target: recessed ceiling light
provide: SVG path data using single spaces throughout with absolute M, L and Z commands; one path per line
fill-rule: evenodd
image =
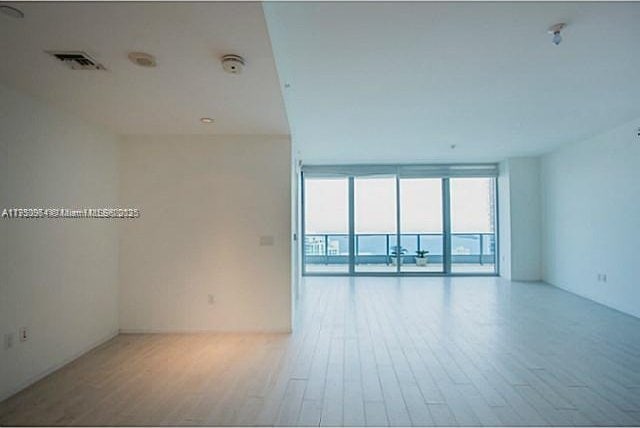
M 154 56 L 150 54 L 142 52 L 132 52 L 128 54 L 129 60 L 135 64 L 139 66 L 151 68 L 157 66 L 156 60 Z
M 6 5 L 0 5 L 0 12 L 4 14 L 13 18 L 17 18 L 20 19 L 25 17 L 24 13 L 20 10 L 14 7 Z
M 214 122 L 214 119 L 207 117 L 202 117 L 201 119 L 200 117 L 200 122 L 206 124 L 210 124 Z

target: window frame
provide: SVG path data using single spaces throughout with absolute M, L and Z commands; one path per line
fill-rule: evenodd
M 301 223 L 301 236 L 299 249 L 301 257 L 302 276 L 433 276 L 437 277 L 460 276 L 500 276 L 500 248 L 498 174 L 498 164 L 436 164 L 366 165 L 302 165 L 299 176 L 301 193 L 300 201 Z M 398 224 L 396 230 L 396 241 L 401 243 L 401 206 L 400 181 L 404 178 L 440 178 L 442 185 L 443 253 L 443 270 L 439 272 L 402 271 L 398 263 L 395 271 L 386 272 L 356 271 L 354 200 L 354 181 L 356 177 L 376 176 L 377 175 L 395 176 L 396 184 L 396 216 Z M 493 272 L 452 272 L 451 257 L 451 207 L 450 178 L 464 178 L 489 178 L 493 179 L 494 213 L 493 220 L 494 224 L 495 256 Z M 349 245 L 348 268 L 343 272 L 307 272 L 305 248 L 306 236 L 305 201 L 305 180 L 316 178 L 336 178 L 343 177 L 348 178 L 348 239 Z

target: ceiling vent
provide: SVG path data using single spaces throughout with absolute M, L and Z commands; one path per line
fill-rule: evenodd
M 79 51 L 47 51 L 47 53 L 59 60 L 69 68 L 75 70 L 106 70 L 104 66 L 89 56 L 87 53 Z

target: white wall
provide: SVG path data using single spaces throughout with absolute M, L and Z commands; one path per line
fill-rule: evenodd
M 292 242 L 291 260 L 292 266 L 292 314 L 296 314 L 296 306 L 300 295 L 299 290 L 301 279 L 301 250 L 300 242 L 301 232 L 300 227 L 301 223 L 300 203 L 301 198 L 300 187 L 300 169 L 294 152 L 292 149 L 291 176 L 291 218 L 292 228 L 291 232 Z M 298 239 L 293 240 L 294 235 Z M 295 323 L 295 316 L 293 320 Z M 295 328 L 295 325 L 291 327 Z
M 120 326 L 123 331 L 291 331 L 291 149 L 289 137 L 259 136 L 130 136 L 123 138 L 120 148 L 121 197 L 124 205 L 140 208 L 143 212 L 140 219 L 122 225 L 120 244 Z M 274 246 L 259 245 L 261 236 L 273 236 Z M 209 293 L 216 299 L 212 306 L 208 302 Z
M 117 311 L 117 227 L 114 221 L 94 219 L 62 220 L 0 219 L 0 330 L 3 340 L 6 334 L 14 333 L 15 344 L 11 349 L 0 348 L 0 400 L 116 333 L 118 328 Z M 117 205 L 117 142 L 114 136 L 49 107 L 36 100 L 0 86 L 0 207 L 107 207 Z M 18 342 L 18 329 L 27 326 L 30 338 L 25 342 Z
M 536 281 L 541 279 L 541 225 L 540 184 L 540 162 L 538 157 L 510 158 L 511 237 L 511 264 L 512 280 L 519 280 Z
M 640 316 L 640 140 L 638 135 L 639 119 L 585 141 L 570 145 L 544 157 L 542 162 L 543 216 L 543 276 L 545 281 L 601 303 L 636 316 Z M 607 282 L 597 281 L 598 273 L 607 275 Z
M 500 267 L 502 277 L 517 281 L 536 281 L 541 279 L 541 240 L 540 161 L 538 157 L 521 157 L 509 159 L 501 163 L 498 181 L 499 190 L 500 254 L 501 263 Z

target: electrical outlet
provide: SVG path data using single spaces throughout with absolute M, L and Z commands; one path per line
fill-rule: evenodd
M 215 303 L 215 298 L 213 294 L 209 294 L 208 297 L 208 304 L 210 305 L 214 305 Z
M 4 349 L 9 349 L 13 347 L 14 343 L 14 333 L 6 333 L 4 336 Z
M 20 327 L 19 334 L 20 342 L 24 342 L 28 340 L 29 337 L 28 330 L 26 327 L 22 327 L 21 329 Z

